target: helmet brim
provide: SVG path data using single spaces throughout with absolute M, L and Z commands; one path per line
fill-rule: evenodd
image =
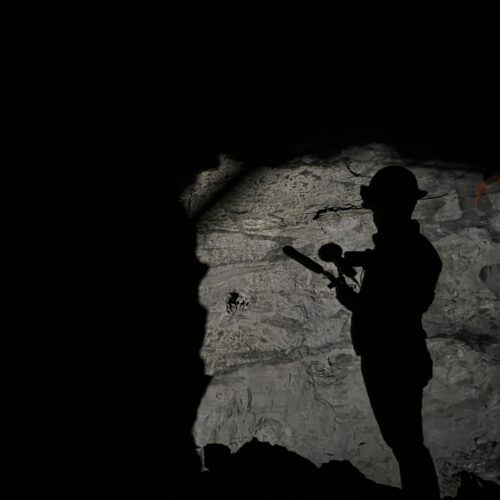
M 365 208 L 370 208 L 378 204 L 382 200 L 391 202 L 391 201 L 395 202 L 398 197 L 391 198 L 385 193 L 378 192 L 374 190 L 369 186 L 364 185 L 360 187 L 360 192 L 362 200 L 362 206 Z M 413 199 L 415 202 L 427 196 L 428 192 L 424 190 L 418 189 L 413 193 L 411 193 L 407 199 Z

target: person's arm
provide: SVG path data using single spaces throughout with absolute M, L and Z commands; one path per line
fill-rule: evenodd
M 349 266 L 354 267 L 365 267 L 369 262 L 373 254 L 373 250 L 368 249 L 363 251 L 348 251 L 344 252 L 343 259 L 345 263 Z
M 356 292 L 345 283 L 341 283 L 336 286 L 336 296 L 338 301 L 345 307 L 350 311 L 354 311 L 359 305 L 359 294 Z
M 336 296 L 340 303 L 349 310 L 353 311 L 359 307 L 360 301 L 359 293 L 355 291 L 346 284 L 341 284 L 336 286 Z M 364 267 L 368 265 L 373 257 L 373 249 L 367 249 L 363 251 L 346 251 L 343 255 L 343 262 L 348 266 L 353 268 L 356 267 Z

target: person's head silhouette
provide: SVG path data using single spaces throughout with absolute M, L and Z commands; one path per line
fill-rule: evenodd
M 410 219 L 417 201 L 427 195 L 427 192 L 419 189 L 417 181 L 413 173 L 404 167 L 396 166 L 388 166 L 378 171 L 374 176 L 368 186 L 361 186 L 360 191 L 363 207 L 372 210 L 375 224 L 379 230 L 391 230 L 396 228 Z

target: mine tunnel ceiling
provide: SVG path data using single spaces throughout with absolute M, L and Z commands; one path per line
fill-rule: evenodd
M 374 90 L 371 83 L 348 93 L 338 93 L 332 82 L 313 84 L 301 90 L 288 79 L 283 86 L 271 85 L 263 75 L 262 81 L 251 81 L 234 78 L 179 89 L 161 96 L 154 92 L 139 93 L 138 89 L 116 88 L 111 95 L 87 95 L 81 124 L 86 145 L 80 149 L 87 158 L 85 170 L 94 168 L 106 184 L 121 183 L 146 189 L 157 189 L 159 179 L 183 176 L 185 172 L 196 172 L 216 166 L 218 154 L 226 154 L 250 165 L 271 166 L 308 154 L 327 158 L 349 146 L 376 142 L 393 145 L 401 156 L 417 161 L 434 160 L 459 163 L 482 172 L 499 170 L 499 129 L 497 96 L 493 99 L 486 91 L 474 94 L 469 90 L 460 93 L 457 86 L 439 89 L 416 89 L 407 95 Z M 399 83 L 393 82 L 392 87 L 395 91 Z M 95 116 L 103 117 L 96 123 Z
M 249 165 L 262 166 L 273 166 L 307 154 L 323 158 L 331 157 L 346 147 L 376 142 L 393 145 L 402 157 L 418 161 L 439 160 L 443 162 L 459 163 L 481 171 L 499 171 L 499 127 L 495 123 L 494 108 L 485 106 L 414 102 L 411 106 L 401 104 L 400 109 L 395 106 L 352 101 L 345 103 L 332 99 L 325 100 L 299 97 L 295 100 L 283 98 L 274 101 L 268 95 L 266 99 L 255 98 L 222 101 L 211 105 L 204 103 L 179 118 L 180 130 L 172 142 L 166 141 L 179 150 L 179 155 L 192 155 L 193 160 L 210 167 L 209 158 L 219 153 L 224 153 Z

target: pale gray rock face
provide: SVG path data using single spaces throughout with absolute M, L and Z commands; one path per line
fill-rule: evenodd
M 442 494 L 455 494 L 457 484 L 452 474 L 463 469 L 498 482 L 500 455 L 500 290 L 500 261 L 499 192 L 486 192 L 477 204 L 474 192 L 482 176 L 463 165 L 419 164 L 401 158 L 388 146 L 373 144 L 344 151 L 340 157 L 321 160 L 308 156 L 278 167 L 254 169 L 245 173 L 244 166 L 224 158 L 218 170 L 204 173 L 182 197 L 188 211 L 196 215 L 219 185 L 237 176 L 240 181 L 199 218 L 198 258 L 211 267 L 199 289 L 200 301 L 208 310 L 206 339 L 201 353 L 212 380 L 200 406 L 194 433 L 197 444 L 223 443 L 235 451 L 253 437 L 288 448 L 319 465 L 333 459 L 348 460 L 370 479 L 398 486 L 398 465 L 383 441 L 371 411 L 349 335 L 350 315 L 337 301 L 325 278 L 309 271 L 284 255 L 281 247 L 291 245 L 317 261 L 318 247 L 333 240 L 347 250 L 361 250 L 372 247 L 371 236 L 375 231 L 370 212 L 360 208 L 359 188 L 379 169 L 391 163 L 406 166 L 416 174 L 420 187 L 430 193 L 417 206 L 414 216 L 443 259 L 443 267 L 434 303 L 423 319 L 434 364 L 434 378 L 426 388 L 424 398 L 424 433 L 439 472 Z M 317 212 L 327 207 L 335 207 L 315 218 Z

